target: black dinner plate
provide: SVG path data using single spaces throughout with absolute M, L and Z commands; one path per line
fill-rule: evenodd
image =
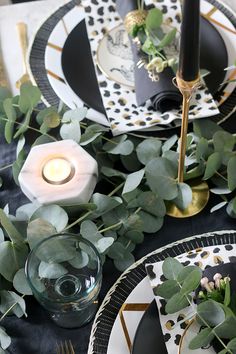
M 89 41 L 87 35 L 85 20 L 83 20 L 76 26 L 68 36 L 63 49 L 62 56 L 62 66 L 65 77 L 69 85 L 73 90 L 89 107 L 93 108 L 102 113 L 105 113 L 98 85 L 92 57 L 91 54 Z M 228 64 L 228 57 L 225 44 L 221 36 L 214 26 L 208 21 L 205 18 L 201 17 L 201 32 L 200 36 L 201 50 L 201 68 L 207 69 L 210 73 L 205 79 L 208 88 L 213 95 L 216 93 L 225 76 L 225 72 L 224 70 Z

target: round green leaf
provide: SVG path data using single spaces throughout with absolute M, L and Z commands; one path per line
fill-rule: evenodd
M 151 214 L 158 217 L 164 217 L 166 213 L 166 209 L 164 201 L 160 198 L 156 196 L 153 192 L 149 191 L 145 192 L 143 192 L 138 195 L 137 200 L 137 205 L 150 214 Z
M 221 166 L 222 161 L 222 157 L 221 153 L 217 152 L 216 152 L 209 156 L 209 157 L 206 163 L 206 169 L 204 174 L 203 179 L 206 180 L 212 177 Z
M 28 247 L 24 244 L 21 245 L 13 243 L 9 241 L 5 241 L 1 243 L 0 244 L 0 274 L 6 279 L 11 282 L 12 282 L 15 274 L 19 269 L 24 267 L 26 259 L 28 255 Z
M 190 350 L 194 350 L 199 348 L 207 346 L 214 338 L 215 336 L 211 328 L 204 328 L 191 340 L 189 344 L 189 348 Z
M 153 289 L 155 295 L 158 296 L 159 296 L 165 299 L 169 299 L 174 295 L 180 291 L 180 288 L 176 280 L 170 279 L 172 280 L 167 280 L 165 281 L 161 284 L 154 288 Z
M 149 30 L 153 30 L 158 29 L 161 25 L 163 21 L 163 15 L 161 11 L 157 8 L 153 8 L 148 11 L 148 15 L 147 15 L 145 23 L 148 29 Z
M 148 233 L 154 233 L 160 230 L 163 225 L 164 220 L 163 217 L 154 216 L 144 211 L 141 211 L 137 214 L 140 216 L 142 223 L 142 231 Z
M 137 154 L 137 156 L 140 162 L 145 165 L 150 161 L 155 158 L 160 156 L 162 144 L 160 140 L 152 138 L 145 140 L 138 145 L 136 150 Z
M 145 171 L 148 185 L 150 186 L 151 190 L 164 200 L 171 200 L 177 197 L 178 193 L 177 180 L 176 182 L 177 169 L 175 165 L 165 158 L 157 158 L 150 161 L 147 165 Z
M 229 160 L 227 168 L 228 184 L 229 189 L 232 191 L 236 188 L 236 155 Z
M 135 258 L 134 257 L 131 253 L 127 252 L 124 254 L 124 258 L 120 261 L 121 260 L 114 260 L 114 263 L 117 269 L 121 271 L 124 271 L 135 262 Z
M 201 321 L 202 318 L 209 326 L 216 326 L 223 322 L 225 319 L 225 313 L 220 304 L 215 301 L 211 300 L 207 300 L 207 301 L 200 303 L 197 307 L 197 313 Z
M 38 273 L 40 278 L 55 279 L 56 279 L 68 273 L 68 270 L 60 264 L 54 263 L 47 263 L 42 261 L 39 266 Z
M 145 172 L 143 168 L 142 170 L 132 173 L 128 175 L 123 189 L 122 194 L 128 193 L 132 191 L 138 187 L 142 180 Z
M 44 239 L 47 238 L 52 235 L 56 234 L 56 229 L 48 221 L 40 219 L 37 219 L 32 221 L 28 224 L 27 233 L 27 240 L 31 249 L 31 250 L 40 242 Z
M 190 186 L 185 183 L 178 183 L 178 195 L 173 201 L 173 203 L 177 205 L 179 208 L 183 210 L 187 208 L 191 202 L 192 200 L 192 191 Z
M 24 268 L 22 268 L 18 270 L 14 277 L 13 281 L 13 285 L 16 290 L 20 293 L 26 295 L 32 295 L 32 293 L 31 289 L 28 284 L 26 277 Z
M 166 279 L 170 279 L 177 280 L 179 275 L 182 271 L 184 268 L 184 267 L 178 260 L 174 258 L 169 257 L 164 260 L 162 268 L 163 272 L 164 275 Z
M 3 327 L 0 327 L 0 344 L 3 350 L 7 349 L 10 345 L 11 343 L 11 339 L 9 335 L 8 335 Z
M 47 221 L 54 226 L 58 233 L 59 232 L 60 232 L 67 226 L 68 222 L 68 216 L 64 209 L 57 205 L 48 205 L 39 207 L 33 214 L 31 217 L 31 221 L 37 219 L 42 219 Z
M 177 293 L 171 297 L 167 302 L 166 307 L 165 305 L 165 310 L 168 314 L 172 314 L 181 310 L 185 308 L 189 305 L 189 302 L 185 295 L 178 293 Z M 190 301 L 190 298 L 189 299 Z

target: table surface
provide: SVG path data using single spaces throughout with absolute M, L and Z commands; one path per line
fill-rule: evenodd
M 46 312 L 40 307 L 32 297 L 26 298 L 28 317 L 23 319 L 9 318 L 5 319 L 3 323 L 7 331 L 12 338 L 12 344 L 8 351 L 11 354 L 54 354 L 57 342 L 66 339 L 71 339 L 74 345 L 77 354 L 86 354 L 91 328 L 91 323 L 79 329 L 67 330 L 56 327 L 49 319 Z M 15 82 L 22 72 L 20 52 L 16 34 L 15 25 L 18 21 L 25 21 L 29 26 L 29 35 L 32 39 L 33 34 L 44 18 L 49 16 L 52 12 L 62 4 L 66 3 L 66 0 L 46 0 L 6 6 L 0 7 L 0 42 L 2 51 L 13 93 L 17 93 L 15 86 Z M 144 243 L 138 246 L 135 251 L 135 258 L 138 259 L 150 252 L 162 246 L 172 242 L 186 237 L 211 231 L 236 229 L 236 224 L 235 219 L 228 217 L 224 210 L 220 210 L 212 214 L 210 212 L 211 207 L 217 203 L 215 197 L 211 197 L 207 207 L 199 214 L 191 218 L 185 219 L 175 219 L 170 217 L 166 217 L 164 226 L 157 234 L 146 236 Z M 18 206 L 28 202 L 6 171 L 5 176 L 7 181 L 4 190 L 0 192 L 0 208 L 9 202 L 10 206 L 10 211 L 13 212 Z M 104 267 L 103 274 L 104 278 L 100 297 L 101 301 L 120 274 L 114 267 L 111 262 L 107 262 Z M 0 143 L 0 165 L 3 166 L 11 163 L 14 158 L 15 150 L 14 144 L 8 145 L 1 138 Z M 235 131 L 235 116 L 224 123 L 224 127 L 230 131 Z M 236 10 L 236 5 L 235 0 L 225 0 L 230 6 Z

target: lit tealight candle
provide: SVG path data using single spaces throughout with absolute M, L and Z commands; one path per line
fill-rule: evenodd
M 67 159 L 60 157 L 56 157 L 58 158 L 53 158 L 47 161 L 43 167 L 42 174 L 45 181 L 51 184 L 59 185 L 60 184 L 64 184 L 71 180 L 75 173 L 75 170 L 73 165 Z

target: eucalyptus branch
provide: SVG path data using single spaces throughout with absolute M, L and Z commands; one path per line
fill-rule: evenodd
M 57 139 L 51 135 L 47 133 L 43 133 L 38 129 L 28 125 L 26 125 L 26 128 L 36 132 L 40 133 L 40 135 L 44 135 L 50 137 L 52 140 L 57 141 Z M 24 123 L 16 122 L 15 120 L 14 124 L 21 126 L 24 126 Z M 6 118 L 2 117 L 0 117 L 0 119 L 7 122 L 8 121 L 10 121 Z
M 0 323 L 11 311 L 18 303 L 19 302 L 15 302 L 14 304 L 10 306 L 6 312 L 0 317 Z M 26 296 L 24 295 L 20 296 L 22 297 L 22 299 Z
M 2 171 L 9 168 L 13 166 L 13 163 L 10 164 L 2 167 L 0 167 L 0 171 Z

